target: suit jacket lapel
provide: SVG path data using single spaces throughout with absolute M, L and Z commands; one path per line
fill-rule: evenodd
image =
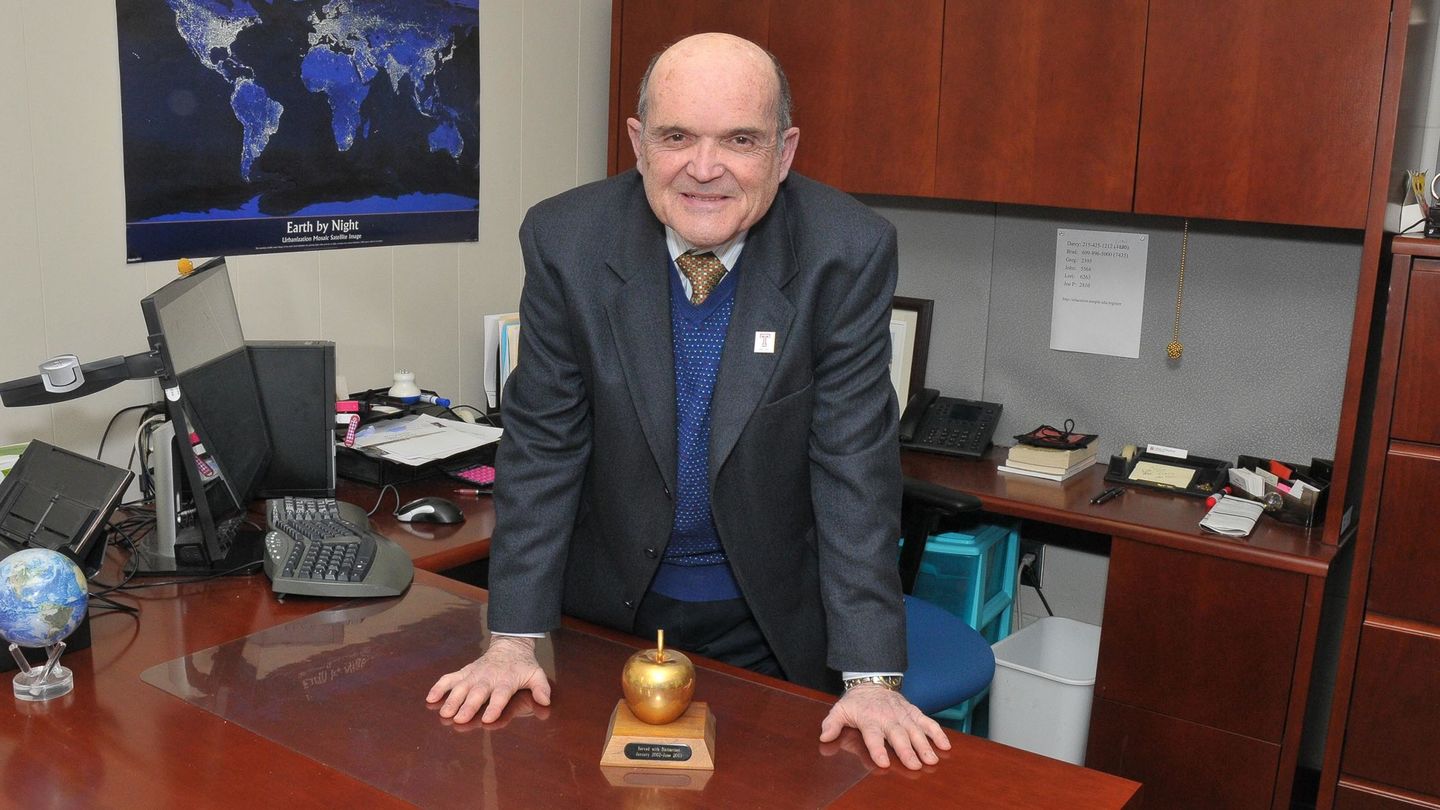
M 780 290 L 796 272 L 796 264 L 785 215 L 783 186 L 767 216 L 751 228 L 740 261 L 735 303 L 712 399 L 709 471 L 712 484 L 760 401 L 787 345 L 795 308 Z M 775 332 L 774 351 L 769 353 L 754 351 L 756 332 Z
M 625 282 L 607 302 L 606 309 L 622 370 L 645 437 L 667 486 L 674 491 L 676 470 L 674 361 L 670 324 L 668 257 L 663 227 L 651 212 L 643 193 L 637 193 L 622 221 L 627 223 L 612 244 L 606 264 Z

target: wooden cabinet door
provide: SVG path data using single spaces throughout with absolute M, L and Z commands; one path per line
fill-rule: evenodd
M 1391 433 L 1392 438 L 1440 444 L 1440 392 L 1440 327 L 1440 263 L 1432 260 L 1416 260 L 1410 275 L 1400 357 L 1397 372 Z
M 1440 670 L 1440 628 L 1427 628 L 1367 619 L 1361 633 L 1349 715 L 1341 761 L 1342 773 L 1440 798 L 1440 702 L 1437 698 L 1437 674 Z
M 1282 742 L 1307 583 L 1304 575 L 1117 538 L 1112 540 L 1096 685 L 1098 697 L 1277 744 Z
M 706 32 L 732 33 L 768 48 L 770 0 L 749 0 L 742 2 L 727 0 L 615 0 L 612 25 L 611 78 L 612 82 L 611 137 L 609 155 L 610 174 L 616 174 L 635 166 L 635 158 L 625 121 L 635 114 L 639 84 L 652 57 L 662 49 L 689 35 Z
M 941 54 L 940 31 L 945 14 L 944 0 L 784 0 L 771 6 L 770 47 L 789 76 L 795 103 L 795 122 L 801 134 L 794 170 L 852 193 L 928 196 L 933 193 Z
M 1129 212 L 1132 204 L 1136 141 L 1140 118 L 1141 77 L 1145 56 L 1146 0 L 996 2 L 992 0 L 950 0 L 946 3 L 935 195 L 942 197 Z
M 1440 600 L 1436 599 L 1436 584 L 1440 582 L 1440 533 L 1435 524 L 1434 506 L 1440 499 L 1440 448 L 1423 445 L 1393 444 L 1387 455 L 1381 495 L 1380 513 L 1372 553 L 1367 609 L 1385 615 L 1440 625 Z M 1440 687 L 1440 675 L 1435 681 Z
M 1384 0 L 1150 0 L 1134 211 L 1138 213 L 1364 228 L 1391 3 Z
M 1144 786 L 1141 794 L 1143 807 L 1170 810 L 1260 809 L 1271 807 L 1279 764 L 1280 746 L 1098 698 L 1093 703 L 1085 766 L 1141 782 Z

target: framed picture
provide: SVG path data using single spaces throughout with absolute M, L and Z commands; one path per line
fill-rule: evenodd
M 892 300 L 890 327 L 891 349 L 890 375 L 902 413 L 912 395 L 924 387 L 934 304 L 933 300 L 895 296 Z

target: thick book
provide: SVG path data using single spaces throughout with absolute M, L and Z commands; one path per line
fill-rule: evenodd
M 1063 481 L 1077 474 L 1092 465 L 1094 461 L 1093 456 L 1090 463 L 1071 469 L 1064 473 L 1053 473 L 1043 472 L 1003 465 L 997 467 L 997 471 L 1054 481 Z
M 1047 465 L 1030 463 L 1013 459 L 1006 459 L 1005 465 L 1014 468 L 1043 473 L 1062 475 L 1094 465 L 1098 460 L 1094 455 L 1077 462 L 1071 467 L 1058 467 Z
M 1010 447 L 1007 463 L 1016 461 L 1031 464 L 1063 469 L 1074 468 L 1077 463 L 1096 457 L 1096 445 L 1093 443 L 1085 447 L 1066 450 L 1031 446 L 1021 444 Z

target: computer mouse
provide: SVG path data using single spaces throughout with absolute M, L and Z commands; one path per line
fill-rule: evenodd
M 446 524 L 462 523 L 465 519 L 464 514 L 457 504 L 443 497 L 431 496 L 415 499 L 401 506 L 395 514 L 396 519 L 402 522 L 422 522 Z

